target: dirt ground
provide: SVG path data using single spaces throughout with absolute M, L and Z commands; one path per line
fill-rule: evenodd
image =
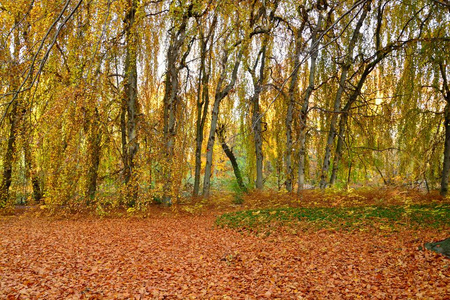
M 78 220 L 55 220 L 17 216 L 0 218 L 0 299 L 324 299 L 355 299 L 359 297 L 365 299 L 450 299 L 450 260 L 438 254 L 421 249 L 423 243 L 444 238 L 448 233 L 429 230 L 407 230 L 395 232 L 371 231 L 336 232 L 323 230 L 316 232 L 280 232 L 264 237 L 248 233 L 215 228 L 214 215 L 163 217 L 140 219 L 106 219 L 82 218 Z

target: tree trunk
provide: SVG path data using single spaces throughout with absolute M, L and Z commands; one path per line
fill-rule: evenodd
M 297 191 L 298 195 L 304 188 L 305 178 L 305 163 L 306 145 L 307 123 L 307 116 L 309 105 L 309 100 L 315 85 L 316 61 L 317 61 L 319 44 L 317 38 L 318 31 L 320 30 L 323 17 L 321 13 L 319 14 L 318 22 L 312 33 L 310 50 L 311 56 L 311 61 L 309 77 L 309 83 L 305 93 L 301 110 L 299 118 L 300 125 L 299 142 L 299 149 L 298 186 Z
M 240 51 L 236 59 L 229 84 L 224 88 L 222 89 L 226 75 L 226 68 L 229 56 L 228 50 L 225 50 L 224 56 L 222 62 L 223 69 L 220 75 L 216 89 L 214 102 L 211 117 L 211 121 L 209 135 L 207 145 L 207 154 L 205 170 L 203 189 L 203 193 L 202 193 L 204 197 L 209 197 L 210 193 L 210 188 L 212 167 L 213 149 L 215 138 L 215 134 L 217 126 L 218 119 L 220 106 L 220 102 L 229 94 L 231 90 L 234 86 L 237 79 L 237 75 L 238 71 L 241 61 L 243 53 Z
M 22 127 L 22 135 L 24 139 L 23 143 L 23 147 L 25 158 L 25 164 L 27 177 L 31 179 L 32 186 L 33 192 L 33 198 L 35 203 L 37 204 L 41 202 L 43 195 L 43 189 L 41 186 L 41 181 L 38 175 L 35 170 L 34 162 L 33 157 L 30 146 L 30 140 L 25 140 L 31 136 L 27 122 L 24 121 Z
M 183 66 L 180 66 L 180 52 L 185 41 L 187 24 L 192 6 L 192 4 L 182 16 L 181 22 L 178 27 L 174 27 L 171 36 L 170 43 L 167 54 L 167 69 L 165 81 L 165 92 L 163 101 L 164 105 L 164 126 L 163 131 L 165 143 L 165 164 L 163 168 L 163 177 L 164 181 L 163 192 L 163 197 L 162 201 L 165 206 L 169 206 L 172 204 L 173 190 L 173 174 L 172 170 L 174 162 L 175 152 L 175 139 L 177 132 L 176 124 L 179 102 L 180 104 L 179 89 L 179 72 Z M 189 52 L 189 48 L 185 55 L 186 57 Z
M 9 199 L 9 189 L 11 185 L 12 181 L 13 162 L 14 158 L 15 146 L 17 130 L 18 120 L 18 112 L 17 114 L 18 101 L 16 100 L 12 105 L 11 110 L 9 113 L 10 127 L 6 150 L 3 161 L 3 177 L 0 188 L 0 209 L 6 207 L 8 203 Z
M 87 204 L 89 205 L 94 198 L 97 190 L 98 169 L 100 164 L 101 144 L 101 134 L 99 120 L 99 116 L 98 109 L 95 107 L 93 116 L 91 116 L 92 119 L 89 125 L 88 140 L 88 161 L 87 184 L 86 191 L 88 198 Z
M 206 114 L 209 104 L 208 85 L 209 78 L 209 74 L 205 74 L 205 65 L 206 47 L 203 38 L 201 38 L 201 55 L 200 53 L 201 64 L 199 72 L 198 94 L 197 101 L 197 110 L 196 133 L 196 139 L 195 162 L 193 196 L 195 197 L 199 195 L 200 181 L 201 163 L 201 159 L 203 140 L 203 135 L 205 122 L 205 118 L 203 118 Z
M 335 129 L 338 116 L 338 112 L 340 108 L 341 99 L 348 71 L 350 66 L 347 65 L 343 67 L 342 71 L 338 90 L 335 99 L 333 110 L 333 115 L 331 116 L 330 127 L 327 138 L 323 163 L 321 174 L 320 187 L 322 189 L 326 188 L 327 184 L 326 180 L 330 164 L 331 151 L 334 141 L 336 133 Z
M 204 131 L 205 123 L 209 106 L 209 82 L 211 70 L 211 57 L 207 57 L 207 48 L 209 41 L 213 39 L 213 34 L 215 29 L 215 25 L 217 21 L 217 16 L 215 15 L 208 34 L 205 38 L 201 25 L 199 25 L 200 29 L 200 64 L 198 84 L 197 107 L 196 136 L 195 165 L 193 197 L 199 196 L 200 186 L 201 160 L 202 152 L 202 148 L 204 137 Z M 208 68 L 205 67 L 208 62 Z
M 137 201 L 137 188 L 134 176 L 134 167 L 135 163 L 134 159 L 138 149 L 137 136 L 137 117 L 138 113 L 137 94 L 137 54 L 138 40 L 135 22 L 135 16 L 138 5 L 138 0 L 128 0 L 129 9 L 124 20 L 125 24 L 126 44 L 126 53 L 124 69 L 124 96 L 121 115 L 122 145 L 124 170 L 124 181 L 126 185 L 126 203 L 131 206 Z
M 121 137 L 122 157 L 123 169 L 124 183 L 126 184 L 128 183 L 131 176 L 129 165 L 128 166 L 129 161 L 128 157 L 127 136 L 127 128 L 126 115 L 127 111 L 125 99 L 122 99 L 121 108 L 120 119 Z
M 208 197 L 210 192 L 210 180 L 212 169 L 213 147 L 214 147 L 215 135 L 218 120 L 220 101 L 216 95 L 212 112 L 210 130 L 207 145 L 207 153 L 205 171 L 203 189 L 203 193 L 202 193 L 204 197 Z
M 356 87 L 351 93 L 347 102 L 341 112 L 341 119 L 339 125 L 339 132 L 334 161 L 332 174 L 330 180 L 330 184 L 334 184 L 336 180 L 339 164 L 342 154 L 344 142 L 345 128 L 349 113 L 351 108 L 353 104 L 357 99 L 360 94 L 365 82 L 372 71 L 380 61 L 381 61 L 391 52 L 396 48 L 391 45 L 386 47 L 382 49 L 377 50 L 374 60 L 369 63 L 364 69 Z
M 256 165 L 256 179 L 255 186 L 257 190 L 263 190 L 263 161 L 262 140 L 262 136 L 261 117 L 259 111 L 259 101 L 254 101 L 254 141 L 255 145 Z
M 344 141 L 344 137 L 345 125 L 347 119 L 346 115 L 342 115 L 340 120 L 339 123 L 339 131 L 335 154 L 333 161 L 333 165 L 332 172 L 330 179 L 330 186 L 333 186 L 335 183 L 337 178 L 337 174 L 339 166 L 340 160 L 341 160 Z
M 13 101 L 15 99 L 11 105 L 10 111 L 4 114 L 8 116 L 10 125 L 6 151 L 5 152 L 3 160 L 3 177 L 0 186 L 0 209 L 7 207 L 9 199 L 9 189 L 12 183 L 12 179 L 14 155 L 16 148 L 16 142 L 19 124 L 22 114 L 18 112 L 20 98 L 19 98 L 17 88 L 18 88 L 17 79 L 11 76 L 11 84 L 10 88 L 13 95 Z M 20 46 L 19 33 L 19 29 L 14 32 L 14 49 L 11 55 L 12 61 L 16 63 L 18 62 L 18 50 Z M 17 21 L 14 25 L 18 26 Z
M 256 189 L 261 190 L 263 189 L 263 163 L 262 140 L 262 116 L 260 113 L 260 106 L 259 101 L 262 90 L 264 79 L 264 73 L 266 58 L 266 46 L 267 40 L 265 40 L 263 45 L 260 51 L 253 68 L 250 72 L 252 76 L 253 80 L 254 92 L 250 100 L 252 107 L 252 130 L 254 137 L 254 141 L 256 160 L 256 178 L 255 185 Z M 258 78 L 255 73 L 258 62 L 260 67 L 259 72 Z
M 339 83 L 339 87 L 336 95 L 333 108 L 333 112 L 330 123 L 330 127 L 327 138 L 324 157 L 321 173 L 320 188 L 323 189 L 327 187 L 327 183 L 328 171 L 330 166 L 331 150 L 332 146 L 333 146 L 336 133 L 336 126 L 338 115 L 341 105 L 341 100 L 343 92 L 344 91 L 348 73 L 352 62 L 353 56 L 353 52 L 363 23 L 368 11 L 370 7 L 370 1 L 364 9 L 357 23 L 350 41 L 347 54 L 343 65 L 340 79 Z
M 193 196 L 195 197 L 199 195 L 200 185 L 201 162 L 202 151 L 204 126 L 205 122 L 202 122 L 202 106 L 205 105 L 203 111 L 207 111 L 206 106 L 207 108 L 206 102 L 202 103 L 202 104 L 198 103 L 197 108 L 198 112 L 197 116 L 196 137 L 195 163 L 194 175 L 194 179 Z
M 442 173 L 441 185 L 440 194 L 444 197 L 446 197 L 448 192 L 448 188 L 450 173 L 450 88 L 448 84 L 446 73 L 446 66 L 441 63 L 439 64 L 440 68 L 441 74 L 443 81 L 443 87 L 442 91 L 444 98 L 446 101 L 446 105 L 444 115 L 445 138 L 444 147 L 444 157 Z
M 43 198 L 44 190 L 40 176 L 36 172 L 36 168 L 34 159 L 33 154 L 31 150 L 32 131 L 31 120 L 31 109 L 29 105 L 29 100 L 31 97 L 31 93 L 29 93 L 27 98 L 28 102 L 23 104 L 24 107 L 22 109 L 23 115 L 22 117 L 23 121 L 21 127 L 22 143 L 25 159 L 26 177 L 31 179 L 32 188 L 33 192 L 33 198 L 35 203 L 39 204 Z M 27 50 L 30 51 L 31 56 L 34 56 L 31 42 L 29 40 L 29 35 L 27 30 L 23 34 L 24 39 Z M 33 82 L 32 76 L 28 77 L 29 86 L 32 86 Z M 34 69 L 32 65 L 30 68 L 30 74 L 34 74 Z M 30 122 L 27 121 L 29 118 Z
M 306 20 L 303 20 L 302 24 L 297 31 L 295 43 L 295 51 L 293 64 L 292 66 L 293 70 L 291 74 L 291 78 L 288 93 L 288 104 L 286 118 L 286 154 L 285 158 L 286 172 L 286 189 L 288 192 L 292 192 L 293 186 L 293 179 L 292 156 L 293 145 L 292 126 L 295 105 L 298 92 L 298 76 L 300 65 L 300 58 L 302 47 L 302 43 L 301 39 Z
M 243 181 L 240 169 L 235 156 L 231 149 L 227 144 L 226 142 L 225 133 L 225 126 L 223 125 L 218 125 L 216 132 L 220 142 L 223 150 L 229 159 L 232 165 L 235 176 L 238 184 L 242 192 L 247 192 L 247 189 Z

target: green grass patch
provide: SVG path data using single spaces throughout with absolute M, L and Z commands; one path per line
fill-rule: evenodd
M 319 229 L 325 228 L 332 229 L 360 229 L 369 226 L 373 226 L 377 228 L 384 229 L 394 228 L 398 226 L 419 227 L 445 228 L 450 227 L 450 204 L 430 204 L 428 205 L 392 206 L 340 207 L 332 208 L 327 207 L 319 208 L 315 207 L 309 208 L 281 208 L 271 209 L 249 210 L 223 214 L 216 219 L 216 226 L 238 229 L 259 230 L 260 228 L 274 225 L 281 226 L 294 226 L 300 224 Z

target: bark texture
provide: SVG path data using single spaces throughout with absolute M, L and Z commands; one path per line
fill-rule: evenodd
M 261 190 L 263 189 L 263 161 L 262 138 L 262 116 L 260 112 L 260 96 L 262 91 L 264 79 L 264 74 L 266 59 L 266 53 L 267 49 L 265 45 L 263 45 L 258 55 L 258 57 L 253 67 L 250 71 L 253 81 L 254 92 L 250 99 L 252 110 L 252 130 L 254 139 L 254 143 L 256 160 L 256 178 L 255 185 L 256 189 Z M 259 75 L 256 75 L 256 69 L 259 64 Z
M 138 93 L 137 88 L 137 53 L 138 43 L 137 30 L 135 22 L 135 17 L 138 4 L 138 0 L 128 0 L 128 10 L 124 21 L 125 25 L 126 47 L 126 52 L 124 70 L 124 95 L 122 103 L 121 119 L 122 153 L 124 169 L 124 181 L 127 187 L 125 202 L 129 205 L 133 205 L 137 198 L 137 188 L 135 184 L 134 172 L 135 158 L 138 149 L 137 132 L 137 122 L 138 108 L 137 97 Z

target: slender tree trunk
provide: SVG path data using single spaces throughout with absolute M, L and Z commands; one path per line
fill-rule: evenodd
M 265 32 L 261 42 L 261 48 L 252 69 L 248 69 L 252 76 L 253 82 L 254 92 L 250 99 L 252 110 L 252 130 L 253 134 L 256 160 L 256 177 L 255 186 L 257 190 L 262 190 L 264 185 L 263 170 L 263 163 L 264 159 L 262 145 L 262 116 L 260 106 L 260 95 L 261 95 L 265 79 L 267 47 L 270 41 L 271 30 L 272 30 L 274 23 L 274 15 L 278 7 L 279 1 L 274 1 L 270 12 L 267 11 L 269 3 L 263 2 L 256 15 L 252 12 L 250 20 L 250 26 L 254 26 L 259 18 L 261 17 L 261 23 L 265 29 Z M 259 73 L 257 76 L 256 71 L 259 64 Z
M 193 197 L 199 196 L 200 186 L 201 160 L 202 152 L 202 148 L 204 137 L 204 128 L 209 106 L 209 82 L 211 70 L 211 56 L 207 57 L 208 55 L 207 48 L 209 41 L 213 39 L 213 35 L 218 16 L 215 15 L 210 28 L 208 35 L 205 37 L 202 29 L 200 29 L 200 65 L 198 85 L 197 108 L 196 135 L 195 165 L 194 182 Z M 207 63 L 209 67 L 205 67 Z
M 340 109 L 341 105 L 341 100 L 343 92 L 344 91 L 348 73 L 353 59 L 353 53 L 358 37 L 360 34 L 360 30 L 367 15 L 367 13 L 370 7 L 370 2 L 364 9 L 357 23 L 351 39 L 349 45 L 347 54 L 343 65 L 340 79 L 339 83 L 339 87 L 336 95 L 333 108 L 333 112 L 330 123 L 330 127 L 327 138 L 323 163 L 321 173 L 320 188 L 323 189 L 327 187 L 327 181 L 328 173 L 330 165 L 331 151 L 334 141 L 336 134 L 336 125 L 338 117 L 338 113 Z
M 31 151 L 29 144 L 26 141 L 24 144 L 24 149 L 26 165 L 28 177 L 31 178 L 32 187 L 33 191 L 33 197 L 34 201 L 36 204 L 40 203 L 43 197 L 43 189 L 41 186 L 41 181 L 38 175 L 39 174 L 36 174 Z
M 196 141 L 195 160 L 194 179 L 193 196 L 195 197 L 199 195 L 200 185 L 201 162 L 203 140 L 204 124 L 205 123 L 201 124 L 201 122 L 197 122 L 196 135 Z M 201 106 L 198 105 L 196 109 L 201 110 Z M 196 120 L 199 121 L 199 119 Z
M 134 159 L 138 148 L 137 137 L 137 129 L 136 131 L 138 109 L 137 98 L 137 42 L 138 44 L 135 22 L 135 15 L 138 4 L 138 0 L 129 0 L 132 6 L 129 15 L 129 29 L 127 33 L 127 53 L 125 63 L 125 72 L 126 80 L 125 91 L 127 102 L 127 126 L 128 148 L 128 156 L 129 162 L 128 164 L 131 170 L 134 171 Z
M 236 180 L 242 192 L 247 192 L 247 189 L 243 181 L 243 180 L 240 169 L 235 156 L 231 148 L 227 145 L 225 135 L 225 126 L 223 125 L 218 125 L 216 132 L 220 142 L 223 150 L 229 159 L 232 165 Z
M 89 163 L 87 175 L 87 184 L 86 191 L 88 198 L 87 204 L 89 205 L 91 201 L 95 198 L 95 196 L 97 189 L 98 170 L 100 162 L 101 146 L 101 134 L 99 120 L 99 115 L 98 110 L 99 109 L 95 108 L 92 120 L 89 125 L 88 140 L 88 151 Z
M 139 0 L 128 0 L 129 7 L 124 21 L 125 25 L 126 45 L 126 52 L 124 70 L 124 97 L 122 106 L 121 117 L 122 150 L 124 169 L 124 181 L 127 187 L 126 196 L 126 201 L 128 205 L 133 206 L 137 199 L 137 187 L 135 181 L 134 167 L 135 163 L 134 159 L 138 149 L 137 136 L 137 117 L 138 113 L 137 92 L 137 54 L 138 40 L 135 21 L 135 16 Z
M 22 145 L 24 153 L 25 159 L 26 178 L 28 178 L 31 180 L 33 195 L 34 203 L 38 204 L 41 202 L 44 193 L 41 179 L 36 171 L 35 161 L 31 149 L 32 137 L 31 114 L 31 110 L 29 101 L 31 92 L 26 93 L 28 101 L 24 101 L 22 108 L 22 120 L 21 129 Z M 28 38 L 29 36 L 28 32 L 26 29 L 23 35 L 27 49 L 33 57 L 33 51 L 32 46 Z M 32 76 L 28 78 L 29 86 L 32 86 Z M 30 68 L 30 74 L 34 74 L 34 69 L 32 65 Z
M 171 37 L 167 55 L 167 69 L 165 81 L 165 92 L 163 101 L 164 105 L 164 126 L 163 131 L 165 143 L 165 163 L 163 173 L 164 184 L 163 191 L 163 204 L 169 207 L 172 203 L 173 191 L 173 167 L 175 155 L 175 140 L 177 132 L 176 124 L 178 111 L 178 107 L 180 102 L 179 91 L 179 72 L 183 67 L 184 61 L 189 53 L 189 48 L 181 59 L 180 53 L 185 42 L 187 26 L 191 13 L 193 5 L 191 4 L 181 17 L 181 23 L 177 26 L 172 28 Z
M 121 137 L 122 157 L 123 171 L 124 181 L 126 185 L 128 183 L 131 176 L 130 168 L 128 164 L 129 162 L 128 155 L 127 138 L 126 113 L 127 111 L 125 99 L 122 99 L 121 108 L 120 119 Z
M 448 192 L 448 186 L 450 171 L 450 114 L 449 109 L 447 104 L 444 123 L 445 131 L 444 154 L 444 155 L 441 184 L 440 192 L 441 196 L 446 197 Z
M 350 66 L 349 65 L 345 65 L 342 70 L 339 86 L 336 96 L 333 109 L 333 115 L 331 116 L 330 127 L 327 138 L 323 163 L 321 174 L 320 187 L 322 189 L 326 188 L 327 184 L 326 180 L 330 164 L 331 153 L 331 149 L 333 145 L 336 133 L 336 129 L 335 129 L 338 116 L 338 111 L 340 110 L 341 100 L 348 71 Z
M 337 174 L 339 165 L 342 155 L 344 140 L 345 128 L 345 124 L 347 119 L 346 115 L 342 115 L 339 122 L 339 130 L 338 139 L 336 147 L 335 156 L 333 160 L 333 164 L 332 173 L 330 179 L 330 186 L 333 186 L 335 183 L 337 178 Z
M 440 194 L 444 197 L 446 197 L 448 192 L 448 188 L 450 173 L 450 88 L 447 80 L 446 71 L 446 66 L 441 63 L 439 65 L 443 82 L 443 87 L 442 91 L 445 101 L 446 99 L 446 104 L 444 116 L 445 137 L 444 148 L 444 157 L 442 173 L 441 185 Z
M 33 192 L 33 199 L 36 204 L 40 203 L 43 196 L 43 189 L 41 186 L 41 181 L 38 175 L 35 170 L 34 159 L 31 151 L 30 142 L 32 134 L 30 128 L 30 124 L 26 120 L 30 113 L 30 109 L 23 107 L 22 110 L 23 112 L 21 129 L 22 143 L 25 159 L 26 177 L 31 179 L 32 186 Z
M 203 196 L 208 197 L 210 192 L 210 180 L 212 169 L 213 150 L 215 138 L 215 134 L 217 126 L 219 112 L 220 104 L 220 98 L 216 95 L 212 112 L 210 130 L 207 145 L 207 153 L 205 171 L 203 189 Z
M 288 105 L 286 119 L 286 154 L 285 158 L 286 172 L 286 179 L 285 183 L 286 185 L 286 189 L 288 192 L 292 192 L 293 171 L 292 164 L 292 150 L 293 146 L 292 129 L 292 125 L 294 109 L 295 102 L 294 98 L 293 101 L 289 100 Z
M 301 26 L 297 31 L 295 43 L 295 52 L 293 64 L 293 70 L 291 74 L 291 78 L 288 93 L 288 103 L 285 126 L 286 124 L 286 153 L 285 157 L 286 173 L 286 189 L 288 192 L 292 192 L 293 186 L 293 177 L 292 156 L 293 144 L 292 125 L 295 105 L 298 92 L 298 76 L 300 65 L 300 58 L 302 47 L 302 43 L 301 38 L 306 20 L 304 20 Z
M 254 137 L 254 141 L 256 160 L 256 178 L 255 185 L 256 189 L 261 190 L 263 189 L 263 162 L 262 139 L 262 123 L 260 111 L 260 106 L 259 101 L 262 90 L 262 86 L 264 81 L 264 74 L 266 58 L 266 47 L 267 46 L 263 45 L 261 50 L 255 63 L 253 70 L 251 72 L 253 79 L 254 92 L 250 100 L 251 105 L 252 103 L 252 130 Z M 260 62 L 259 77 L 255 76 L 256 67 L 259 62 L 260 58 Z M 266 39 L 263 43 L 267 43 Z
M 383 18 L 384 9 L 379 5 L 377 15 L 377 23 L 375 33 L 375 45 L 377 52 L 376 59 L 371 63 L 367 66 L 363 73 L 355 91 L 354 90 L 343 110 L 339 123 L 339 131 L 335 154 L 333 161 L 332 173 L 330 177 L 330 184 L 331 186 L 335 184 L 337 179 L 337 174 L 342 156 L 343 149 L 346 124 L 348 117 L 348 113 L 353 103 L 357 98 L 364 83 L 368 75 L 378 62 L 385 57 L 386 54 L 380 54 L 381 41 L 381 37 L 380 35 Z M 392 50 L 388 50 L 388 52 Z
M 164 180 L 164 187 L 163 204 L 167 206 L 172 205 L 172 170 L 175 153 L 174 149 L 176 132 L 176 113 L 178 105 L 178 72 L 174 70 L 167 72 L 172 74 L 166 74 L 166 95 L 169 94 L 164 100 L 164 125 L 165 149 L 165 153 Z M 176 69 L 173 65 L 172 69 Z
M 15 94 L 18 87 L 17 80 L 16 78 L 11 77 L 11 84 L 10 88 L 13 94 L 16 99 L 11 105 L 10 111 L 6 113 L 8 116 L 10 127 L 7 142 L 7 146 L 3 160 L 3 177 L 0 186 L 0 209 L 4 208 L 8 205 L 9 197 L 9 190 L 12 183 L 12 179 L 14 155 L 16 148 L 16 142 L 20 117 L 23 115 L 18 111 L 19 107 L 20 96 Z M 14 32 L 14 49 L 12 53 L 12 61 L 17 62 L 18 60 L 18 50 L 20 46 L 19 35 L 19 29 Z M 17 22 L 14 26 L 18 26 Z
M 259 101 L 255 101 L 254 104 L 254 141 L 255 145 L 256 165 L 256 180 L 255 185 L 256 189 L 261 190 L 263 189 L 263 162 L 262 139 L 262 133 L 261 118 L 259 106 Z
M 299 160 L 298 173 L 297 194 L 300 194 L 303 189 L 304 191 L 305 177 L 305 167 L 306 145 L 306 136 L 307 132 L 306 127 L 306 114 L 305 116 L 300 119 L 304 122 L 304 125 L 301 125 L 301 130 L 299 134 Z
M 307 88 L 305 94 L 303 101 L 299 118 L 300 123 L 299 142 L 299 148 L 298 187 L 297 191 L 298 195 L 304 188 L 305 178 L 305 163 L 306 145 L 307 123 L 307 116 L 309 105 L 309 100 L 312 93 L 314 89 L 315 83 L 316 63 L 318 55 L 318 50 L 319 44 L 317 38 L 318 31 L 320 30 L 323 17 L 321 13 L 319 15 L 318 22 L 312 33 L 310 50 L 311 56 L 311 62 L 309 76 L 309 83 Z
M 228 51 L 225 51 L 222 63 L 223 68 L 219 78 L 218 83 L 216 89 L 215 96 L 212 113 L 211 114 L 211 122 L 208 140 L 207 145 L 207 155 L 206 160 L 204 180 L 203 189 L 203 193 L 202 193 L 204 197 L 209 197 L 210 193 L 211 175 L 212 169 L 213 149 L 215 138 L 215 133 L 216 131 L 221 101 L 229 94 L 231 90 L 234 86 L 237 79 L 237 75 L 238 71 L 241 61 L 243 53 L 240 51 L 236 59 L 230 81 L 226 87 L 222 89 L 226 75 L 226 68 L 229 56 Z
M 205 121 L 202 117 L 207 109 L 209 105 L 209 99 L 207 83 L 208 79 L 204 80 L 207 76 L 205 73 L 205 49 L 206 47 L 203 39 L 201 37 L 201 64 L 199 72 L 197 107 L 196 136 L 195 164 L 194 179 L 193 196 L 195 197 L 199 195 L 200 181 L 201 163 L 201 159 L 203 140 L 203 136 Z M 203 84 L 205 80 L 207 84 Z
M 336 180 L 340 160 L 342 156 L 343 149 L 344 143 L 345 130 L 348 117 L 351 108 L 353 104 L 357 99 L 360 94 L 363 87 L 369 75 L 379 62 L 383 60 L 387 55 L 396 48 L 389 46 L 384 49 L 379 49 L 376 54 L 374 60 L 369 63 L 364 69 L 356 87 L 351 93 L 347 102 L 341 112 L 341 118 L 339 124 L 339 132 L 332 172 L 330 180 L 330 184 L 334 184 Z
M 351 179 L 351 178 L 352 162 L 350 162 L 348 170 L 347 181 L 346 185 L 346 189 L 348 190 L 350 185 Z
M 13 166 L 15 147 L 16 138 L 18 121 L 18 114 L 17 112 L 18 102 L 16 99 L 12 105 L 10 113 L 9 111 L 10 128 L 7 142 L 7 146 L 3 161 L 3 177 L 0 188 L 0 209 L 6 207 L 8 203 L 9 199 L 9 189 L 11 185 L 12 181 L 12 176 Z

